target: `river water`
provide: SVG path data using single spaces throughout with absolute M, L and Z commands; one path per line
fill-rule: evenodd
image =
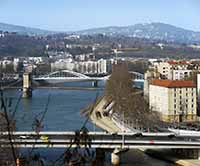
M 33 125 L 36 118 L 40 120 L 44 114 L 43 126 L 42 130 L 49 131 L 67 131 L 80 129 L 86 118 L 80 114 L 80 110 L 87 106 L 90 102 L 94 101 L 96 95 L 100 93 L 99 91 L 74 90 L 62 90 L 38 89 L 33 90 L 33 96 L 29 99 L 21 99 L 20 103 L 17 109 L 15 117 L 16 121 L 17 130 L 24 131 L 28 131 L 32 130 Z M 9 91 L 7 94 L 8 97 L 20 97 L 21 92 L 17 91 Z M 88 129 L 92 130 L 92 126 L 90 122 L 88 122 L 87 127 Z M 47 107 L 47 111 L 45 115 L 45 109 Z M 49 97 L 49 102 L 48 107 L 47 105 Z
M 66 90 L 58 89 L 54 90 L 50 89 L 34 89 L 32 98 L 28 99 L 21 99 L 15 113 L 16 126 L 18 131 L 29 131 L 33 130 L 34 126 L 34 122 L 36 118 L 39 119 L 44 115 L 45 115 L 42 123 L 43 125 L 42 130 L 47 131 L 67 131 L 80 129 L 84 122 L 86 118 L 80 114 L 80 110 L 82 109 L 90 103 L 95 100 L 96 96 L 104 93 L 100 90 Z M 170 164 L 150 157 L 136 150 L 128 153 L 128 155 L 122 155 L 122 162 L 123 160 L 122 166 L 138 166 L 142 165 L 147 166 L 169 166 Z M 52 161 L 59 157 L 65 149 L 36 149 L 34 153 L 40 153 L 40 154 L 48 165 Z M 21 94 L 21 91 L 15 90 L 9 90 L 4 93 L 7 98 L 11 98 L 12 102 L 11 101 L 12 105 L 9 110 L 11 115 L 14 110 L 17 101 Z M 91 131 L 100 130 L 92 124 L 88 122 L 86 127 Z M 21 150 L 21 154 L 25 154 L 30 150 L 26 149 Z M 106 165 L 110 165 L 110 159 L 108 155 Z M 45 114 L 45 109 L 48 102 L 49 98 L 49 103 Z

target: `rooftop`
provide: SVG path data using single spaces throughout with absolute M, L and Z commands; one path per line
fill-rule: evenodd
M 191 82 L 193 81 L 178 80 L 168 80 L 154 79 L 156 80 L 152 80 L 151 85 L 161 86 L 164 87 L 171 88 L 190 87 L 196 87 L 195 83 Z
M 181 61 L 169 61 L 167 62 L 171 65 L 185 65 L 190 64 L 190 62 L 183 60 Z

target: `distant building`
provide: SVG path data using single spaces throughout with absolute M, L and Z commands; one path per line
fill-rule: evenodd
M 172 70 L 172 77 L 171 75 L 172 80 L 183 80 L 188 78 L 193 74 L 191 73 L 194 71 L 190 70 L 185 69 L 187 70 L 183 70 L 179 69 L 181 70 L 174 70 L 176 69 Z
M 17 72 L 18 70 L 19 63 L 19 61 L 20 63 L 19 58 L 14 58 L 13 63 L 14 71 Z
M 162 120 L 169 122 L 175 122 L 192 121 L 196 121 L 197 119 L 197 115 L 196 86 L 192 81 L 176 80 L 159 80 L 157 79 L 152 81 L 149 87 L 149 100 L 150 108 L 154 111 L 156 111 L 160 113 L 162 117 Z
M 112 65 L 111 61 L 103 59 L 101 59 L 97 61 L 87 60 L 89 61 L 73 61 L 73 59 L 60 59 L 60 60 L 53 63 L 51 63 L 51 67 L 52 71 L 59 70 L 70 70 L 85 74 L 107 74 L 111 72 Z
M 74 65 L 73 60 L 72 58 L 71 58 L 67 58 L 69 59 L 61 59 L 53 63 L 51 63 L 51 69 L 52 71 L 61 70 L 73 70 L 74 68 L 75 63 Z
M 168 61 L 166 62 L 161 62 L 157 64 L 157 69 L 158 73 L 160 73 L 161 80 L 162 79 L 178 80 L 182 80 L 186 78 L 190 77 L 190 76 L 192 72 L 191 68 L 190 70 L 191 64 L 191 63 L 187 61 Z
M 199 102 L 200 99 L 200 74 L 197 74 L 197 93 L 199 101 L 198 99 Z
M 154 79 L 158 79 L 159 77 L 159 73 L 154 71 L 149 70 L 148 69 L 144 75 L 144 87 L 143 88 L 145 101 L 146 99 L 148 102 L 149 96 L 149 88 L 150 82 Z

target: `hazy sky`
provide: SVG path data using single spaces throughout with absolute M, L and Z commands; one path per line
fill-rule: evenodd
M 200 0 L 0 0 L 0 22 L 27 26 L 34 27 L 51 30 L 65 31 L 85 29 L 89 28 L 98 27 L 117 25 L 117 26 L 132 25 L 136 23 L 157 22 L 169 23 L 170 24 L 193 30 L 200 31 Z

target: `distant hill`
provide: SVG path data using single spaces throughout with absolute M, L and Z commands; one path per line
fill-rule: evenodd
M 168 24 L 160 23 L 147 23 L 145 24 L 137 24 L 130 26 L 125 26 L 119 27 L 115 26 L 99 28 L 84 30 L 76 32 L 78 34 L 85 35 L 104 34 L 110 36 L 120 36 L 120 35 L 132 37 L 145 38 L 150 39 L 163 40 L 171 42 L 191 43 L 200 43 L 200 32 L 196 32 L 173 26 Z
M 57 32 L 47 31 L 49 30 L 44 30 L 36 28 L 25 27 L 23 26 L 14 25 L 10 24 L 0 23 L 0 31 L 16 32 L 20 34 L 33 35 L 47 35 L 56 33 Z
M 65 32 L 67 34 L 71 34 L 73 33 L 83 35 L 88 35 L 103 34 L 109 36 L 125 36 L 130 37 L 145 38 L 155 40 L 164 40 L 170 42 L 176 42 L 189 44 L 193 43 L 197 43 L 200 44 L 200 32 L 196 32 L 194 31 L 188 30 L 171 25 L 162 23 L 148 23 L 144 24 L 137 24 L 130 26 L 120 26 L 122 27 L 114 26 L 100 28 L 96 28 L 78 31 L 72 32 Z M 16 32 L 20 34 L 35 35 L 49 35 L 59 33 L 63 33 L 64 35 L 64 32 L 51 32 L 53 31 L 44 30 L 36 28 L 31 28 L 27 27 L 8 24 L 2 23 L 0 23 L 0 31 Z

